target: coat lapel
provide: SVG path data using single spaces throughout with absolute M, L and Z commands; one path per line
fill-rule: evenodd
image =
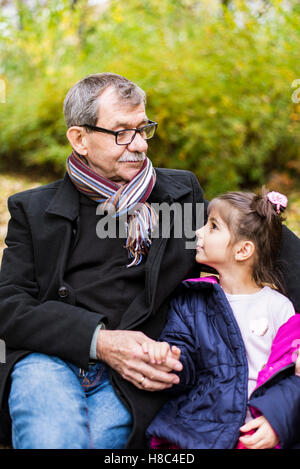
M 67 174 L 47 208 L 45 212 L 45 222 L 41 226 L 44 228 L 40 231 L 39 240 L 39 248 L 41 251 L 41 256 L 42 260 L 47 252 L 47 259 L 53 260 L 52 270 L 48 263 L 41 266 L 41 270 L 46 268 L 47 277 L 49 281 L 49 268 L 53 273 L 50 279 L 52 279 L 46 287 L 44 297 L 52 297 L 57 295 L 58 288 L 62 285 L 72 239 L 76 230 L 79 214 L 79 193 L 74 187 Z M 43 279 L 43 272 L 40 272 Z M 73 300 L 69 298 L 70 302 Z
M 163 236 L 163 231 L 165 227 L 160 226 L 159 236 L 153 240 L 146 264 L 146 276 L 145 280 L 146 300 L 151 309 L 154 303 L 155 294 L 160 267 L 164 254 L 168 240 L 167 236 Z M 161 170 L 156 168 L 157 174 L 157 182 L 151 194 L 151 203 L 165 203 L 171 205 L 185 195 L 191 192 L 191 188 L 177 181 L 170 177 Z M 170 227 L 167 227 L 171 233 L 174 225 L 174 212 L 171 210 L 170 217 Z
M 160 225 L 160 230 L 159 237 L 154 238 L 147 259 L 145 267 L 145 289 L 132 303 L 124 315 L 121 322 L 121 329 L 127 329 L 132 328 L 142 321 L 153 312 L 155 303 L 155 297 L 158 286 L 158 278 L 161 265 L 169 238 L 161 236 L 163 228 Z M 157 177 L 156 184 L 149 199 L 149 203 L 154 203 L 158 204 L 163 203 L 170 205 L 178 200 L 185 195 L 191 192 L 191 188 L 177 181 L 176 182 L 161 169 L 156 169 L 157 173 Z M 174 224 L 174 214 L 171 210 L 170 219 L 170 233 Z

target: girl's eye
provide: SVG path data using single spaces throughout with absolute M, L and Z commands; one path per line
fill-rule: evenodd
M 211 229 L 213 230 L 217 229 L 217 225 L 213 222 L 211 222 Z

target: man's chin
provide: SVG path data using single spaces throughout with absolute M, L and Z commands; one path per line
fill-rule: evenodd
M 122 165 L 122 170 L 123 168 L 122 174 L 129 180 L 136 176 L 137 173 L 139 172 L 143 165 L 143 161 L 131 161 L 133 162 L 127 161 L 129 162 L 123 162 Z
M 129 182 L 137 175 L 140 170 L 142 166 L 143 162 L 131 162 L 133 163 L 124 162 L 123 164 L 122 162 L 122 167 L 123 171 L 121 171 L 121 173 L 118 179 L 116 177 L 115 182 L 116 182 L 121 185 L 127 184 Z

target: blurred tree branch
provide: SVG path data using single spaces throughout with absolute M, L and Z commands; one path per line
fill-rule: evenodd
M 20 30 L 23 30 L 24 28 L 24 13 L 25 5 L 23 1 L 21 0 L 15 0 L 16 8 L 18 16 L 18 26 Z
M 78 28 L 77 30 L 81 49 L 82 48 L 83 49 L 85 45 L 86 40 L 86 36 L 87 18 L 87 12 L 89 7 L 88 2 L 88 0 L 71 0 L 71 7 L 73 11 L 78 10 Z
M 77 4 L 78 4 L 78 0 L 71 0 L 71 7 L 73 11 L 75 9 Z

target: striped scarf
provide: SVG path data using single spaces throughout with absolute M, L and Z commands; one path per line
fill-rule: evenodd
M 91 199 L 101 204 L 101 208 L 111 214 L 115 217 L 119 217 L 127 213 L 127 235 L 126 246 L 130 257 L 134 259 L 127 267 L 138 265 L 144 256 L 148 254 L 151 243 L 151 234 L 157 222 L 158 218 L 156 213 L 146 201 L 150 195 L 155 184 L 156 178 L 156 174 L 151 162 L 148 158 L 145 158 L 142 167 L 135 177 L 125 185 L 121 186 L 110 180 L 99 175 L 89 168 L 82 158 L 73 151 L 67 161 L 67 171 L 75 187 L 82 193 Z

